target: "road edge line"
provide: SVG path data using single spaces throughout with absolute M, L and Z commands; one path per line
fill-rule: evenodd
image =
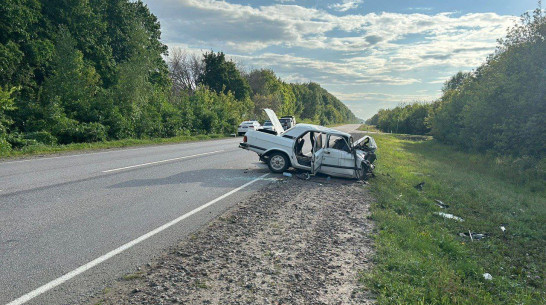
M 137 168 L 140 167 L 168 162 L 179 160 L 187 159 L 189 158 L 208 155 L 223 152 L 226 150 L 217 150 L 210 152 L 202 153 L 186 156 L 162 160 L 139 164 L 129 166 L 118 168 L 107 170 L 102 171 L 102 173 L 107 173 L 119 171 L 127 169 Z
M 67 273 L 62 276 L 43 285 L 20 297 L 6 304 L 7 305 L 21 305 L 46 292 L 64 283 L 82 273 L 119 254 L 174 225 L 183 220 L 203 210 L 221 200 L 231 195 L 264 178 L 270 174 L 267 173 L 236 188 L 221 196 L 216 198 L 169 222 L 133 240 L 97 258 Z

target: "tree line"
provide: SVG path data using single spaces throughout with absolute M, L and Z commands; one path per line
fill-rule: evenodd
M 416 134 L 429 134 L 439 141 L 478 151 L 493 151 L 505 155 L 542 157 L 546 155 L 546 49 L 546 18 L 539 8 L 532 15 L 525 13 L 521 18 L 521 22 L 509 29 L 505 38 L 498 40 L 497 49 L 480 67 L 469 73 L 458 72 L 444 84 L 441 98 L 431 103 L 414 103 L 380 111 L 366 122 L 383 131 Z
M 47 0 L 5 0 L 0 7 L 0 150 L 8 150 L 29 145 L 49 145 L 131 138 L 146 138 L 209 133 L 231 134 L 242 120 L 262 118 L 261 108 L 269 107 L 281 115 L 295 115 L 302 120 L 323 124 L 331 124 L 357 120 L 354 115 L 344 104 L 315 83 L 291 84 L 283 82 L 270 70 L 244 71 L 222 53 L 209 52 L 199 55 L 189 56 L 178 50 L 169 56 L 167 46 L 160 42 L 161 32 L 158 20 L 141 1 L 117 0 Z

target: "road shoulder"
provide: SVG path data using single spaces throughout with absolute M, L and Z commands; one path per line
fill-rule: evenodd
M 373 225 L 368 218 L 371 199 L 369 192 L 363 184 L 349 180 L 316 178 L 306 181 L 293 177 L 281 179 L 248 198 L 150 264 L 140 267 L 132 274 L 128 274 L 108 288 L 104 294 L 92 300 L 89 304 L 140 304 L 144 303 L 241 304 L 371 304 L 374 300 L 359 280 L 361 273 L 370 269 L 373 249 L 370 235 Z

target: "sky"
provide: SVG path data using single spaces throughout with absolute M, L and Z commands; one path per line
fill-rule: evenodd
M 271 69 L 286 82 L 317 82 L 341 100 L 360 118 L 367 119 L 382 108 L 392 108 L 399 104 L 417 101 L 430 102 L 439 97 L 444 82 L 458 71 L 469 71 L 479 66 L 496 47 L 496 40 L 505 36 L 507 28 L 513 25 L 522 13 L 535 9 L 538 5 L 536 0 L 331 0 L 225 0 L 144 0 L 151 12 L 158 17 L 162 28 L 162 41 L 171 48 L 181 48 L 190 53 L 199 53 L 208 51 L 223 52 L 247 70 L 264 68 Z

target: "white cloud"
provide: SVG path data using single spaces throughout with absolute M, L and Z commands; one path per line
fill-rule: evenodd
M 416 67 L 441 64 L 458 65 L 462 62 L 467 63 L 468 58 L 479 58 L 493 50 L 495 46 L 495 39 L 504 35 L 506 28 L 513 23 L 514 16 L 502 16 L 492 13 L 478 13 L 462 15 L 457 17 L 449 13 L 441 13 L 434 15 L 389 13 L 336 16 L 325 11 L 294 5 L 276 4 L 254 8 L 249 6 L 209 0 L 164 0 L 157 13 L 161 18 L 167 43 L 183 42 L 195 45 L 207 45 L 240 53 L 256 52 L 273 46 L 331 50 L 342 52 L 372 52 L 380 56 L 394 58 L 398 61 L 395 66 L 407 63 Z M 398 42 L 409 35 L 421 35 L 422 39 L 417 43 Z M 336 36 L 330 33 L 336 30 Z
M 188 48 L 221 51 L 256 68 L 271 68 L 288 81 L 315 81 L 336 92 L 343 101 L 375 100 L 385 103 L 426 99 L 426 93 L 389 95 L 393 87 L 404 88 L 403 93 L 413 92 L 407 86 L 415 86 L 416 90 L 431 89 L 430 86 L 440 87 L 450 71 L 468 70 L 481 64 L 496 46 L 496 39 L 504 36 L 507 29 L 518 17 L 488 13 L 473 13 L 463 14 L 446 12 L 434 14 L 418 13 L 425 10 L 415 9 L 409 14 L 386 12 L 379 13 L 357 14 L 349 9 L 360 6 L 364 1 L 339 0 L 332 8 L 347 12 L 341 15 L 319 9 L 297 5 L 292 0 L 276 0 L 270 5 L 254 6 L 211 0 L 148 0 L 148 5 L 161 21 L 164 42 L 171 46 L 184 44 Z M 354 93 L 359 85 L 364 92 L 370 86 L 384 86 L 388 94 Z M 342 86 L 352 86 L 350 92 L 341 90 Z
M 390 102 L 394 105 L 401 103 L 420 101 L 429 102 L 435 100 L 440 96 L 437 94 L 390 94 L 382 92 L 358 92 L 354 93 L 336 92 L 332 92 L 335 96 L 343 100 L 348 101 L 364 101 L 369 100 Z M 425 89 L 420 91 L 426 91 Z
M 354 85 L 367 84 L 373 84 L 392 85 L 396 86 L 413 84 L 421 81 L 415 78 L 399 77 L 379 72 L 380 68 L 373 72 L 375 66 L 382 66 L 381 62 L 371 64 L 370 66 L 359 66 L 350 61 L 342 62 L 319 60 L 285 54 L 264 53 L 264 54 L 253 56 L 233 56 L 243 62 L 257 67 L 270 68 L 279 73 L 283 74 L 283 78 L 288 81 L 305 82 L 313 81 L 325 85 L 341 85 L 349 83 Z
M 328 7 L 337 11 L 344 12 L 348 11 L 349 10 L 358 8 L 363 2 L 363 0 L 344 0 L 340 3 L 336 3 L 328 6 Z

